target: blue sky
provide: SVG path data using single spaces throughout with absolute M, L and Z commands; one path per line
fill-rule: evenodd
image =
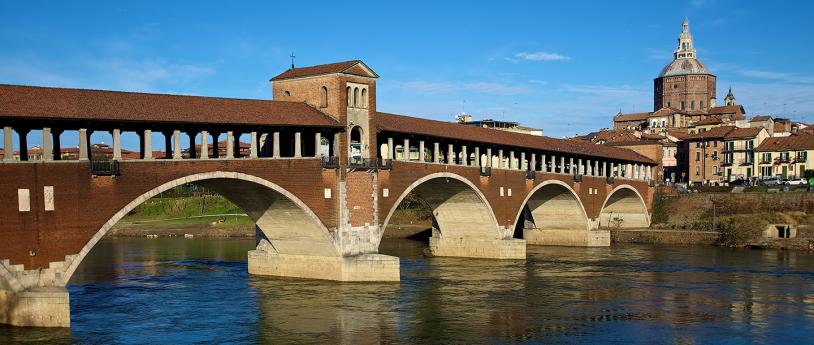
M 718 1 L 598 1 L 514 2 L 510 1 L 310 2 L 306 1 L 178 2 L 4 2 L 0 6 L 0 83 L 28 85 L 260 99 L 272 99 L 270 78 L 290 68 L 292 51 L 298 67 L 360 59 L 381 76 L 377 83 L 378 111 L 452 122 L 464 108 L 476 120 L 491 118 L 544 129 L 544 135 L 561 138 L 612 126 L 612 117 L 621 109 L 623 113 L 652 111 L 653 80 L 672 57 L 686 12 L 699 58 L 718 78 L 718 102 L 720 106 L 730 86 L 749 116 L 766 114 L 814 123 L 814 71 L 811 66 L 814 31 L 808 19 L 814 11 L 814 2 Z M 29 145 L 41 144 L 41 135 L 29 134 Z

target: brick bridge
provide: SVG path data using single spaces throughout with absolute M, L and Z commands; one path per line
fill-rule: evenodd
M 190 183 L 212 189 L 241 207 L 257 224 L 257 249 L 249 253 L 249 273 L 256 274 L 350 281 L 399 281 L 399 258 L 378 254 L 378 246 L 396 207 L 409 192 L 415 191 L 433 208 L 433 233 L 429 243 L 434 255 L 500 259 L 525 259 L 525 245 L 610 246 L 609 232 L 597 229 L 618 216 L 624 219 L 623 227 L 649 226 L 653 190 L 651 179 L 654 162 L 629 150 L 376 112 L 375 83 L 378 76 L 359 60 L 340 63 L 289 70 L 272 79 L 274 100 L 252 100 L 0 85 L 0 113 L 5 149 L 0 169 L 0 219 L 4 220 L 0 232 L 0 323 L 34 326 L 70 326 L 67 282 L 94 245 L 119 220 L 138 205 L 167 189 Z M 95 132 L 109 132 L 113 138 L 111 160 L 94 160 L 90 137 Z M 140 145 L 139 159 L 122 159 L 121 135 L 136 132 Z M 31 130 L 43 133 L 42 160 L 28 161 L 27 140 Z M 64 136 L 78 136 L 78 159 L 62 160 L 60 141 Z M 15 159 L 12 132 L 18 133 L 19 160 Z M 249 151 L 241 150 L 237 144 L 244 135 L 250 142 Z M 161 142 L 163 136 L 164 153 L 153 153 L 153 141 Z M 181 147 L 181 134 L 189 137 L 189 147 Z

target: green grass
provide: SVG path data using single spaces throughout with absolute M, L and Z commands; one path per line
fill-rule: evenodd
M 150 220 L 182 218 L 194 217 L 204 215 L 233 214 L 244 214 L 245 212 L 235 205 L 226 199 L 220 196 L 204 196 L 200 197 L 166 198 L 153 198 L 146 201 L 132 210 L 122 220 L 126 222 L 138 222 Z M 173 222 L 173 220 L 169 220 L 165 222 Z

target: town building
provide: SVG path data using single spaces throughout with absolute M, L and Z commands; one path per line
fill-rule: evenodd
M 814 157 L 814 135 L 802 133 L 791 135 L 792 136 L 767 138 L 754 150 L 759 168 L 758 175 L 759 179 L 769 179 L 773 178 L 784 179 L 791 179 L 804 176 L 805 170 L 812 167 L 809 157 Z
M 722 166 L 725 171 L 725 181 L 731 181 L 739 179 L 748 180 L 755 176 L 756 169 L 755 150 L 762 142 L 771 136 L 767 129 L 762 127 L 757 127 L 753 128 L 736 128 L 729 132 L 724 138 L 723 160 Z

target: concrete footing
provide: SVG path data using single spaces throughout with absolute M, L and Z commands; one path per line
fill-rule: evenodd
M 15 326 L 38 327 L 70 327 L 70 316 L 69 293 L 65 287 L 47 286 L 19 292 L 7 290 L 0 290 L 0 324 L 7 324 Z
M 400 281 L 400 271 L 399 258 L 380 254 L 363 254 L 347 257 L 330 257 L 282 254 L 261 250 L 253 250 L 248 253 L 248 270 L 250 274 L 342 281 Z
M 430 247 L 432 254 L 436 256 L 455 257 L 483 258 L 496 259 L 526 259 L 526 241 L 522 239 L 502 239 L 462 238 L 446 238 L 438 236 L 434 236 L 430 238 Z
M 571 246 L 610 246 L 610 230 L 548 230 L 532 228 L 525 228 L 522 235 L 529 245 L 548 245 Z

